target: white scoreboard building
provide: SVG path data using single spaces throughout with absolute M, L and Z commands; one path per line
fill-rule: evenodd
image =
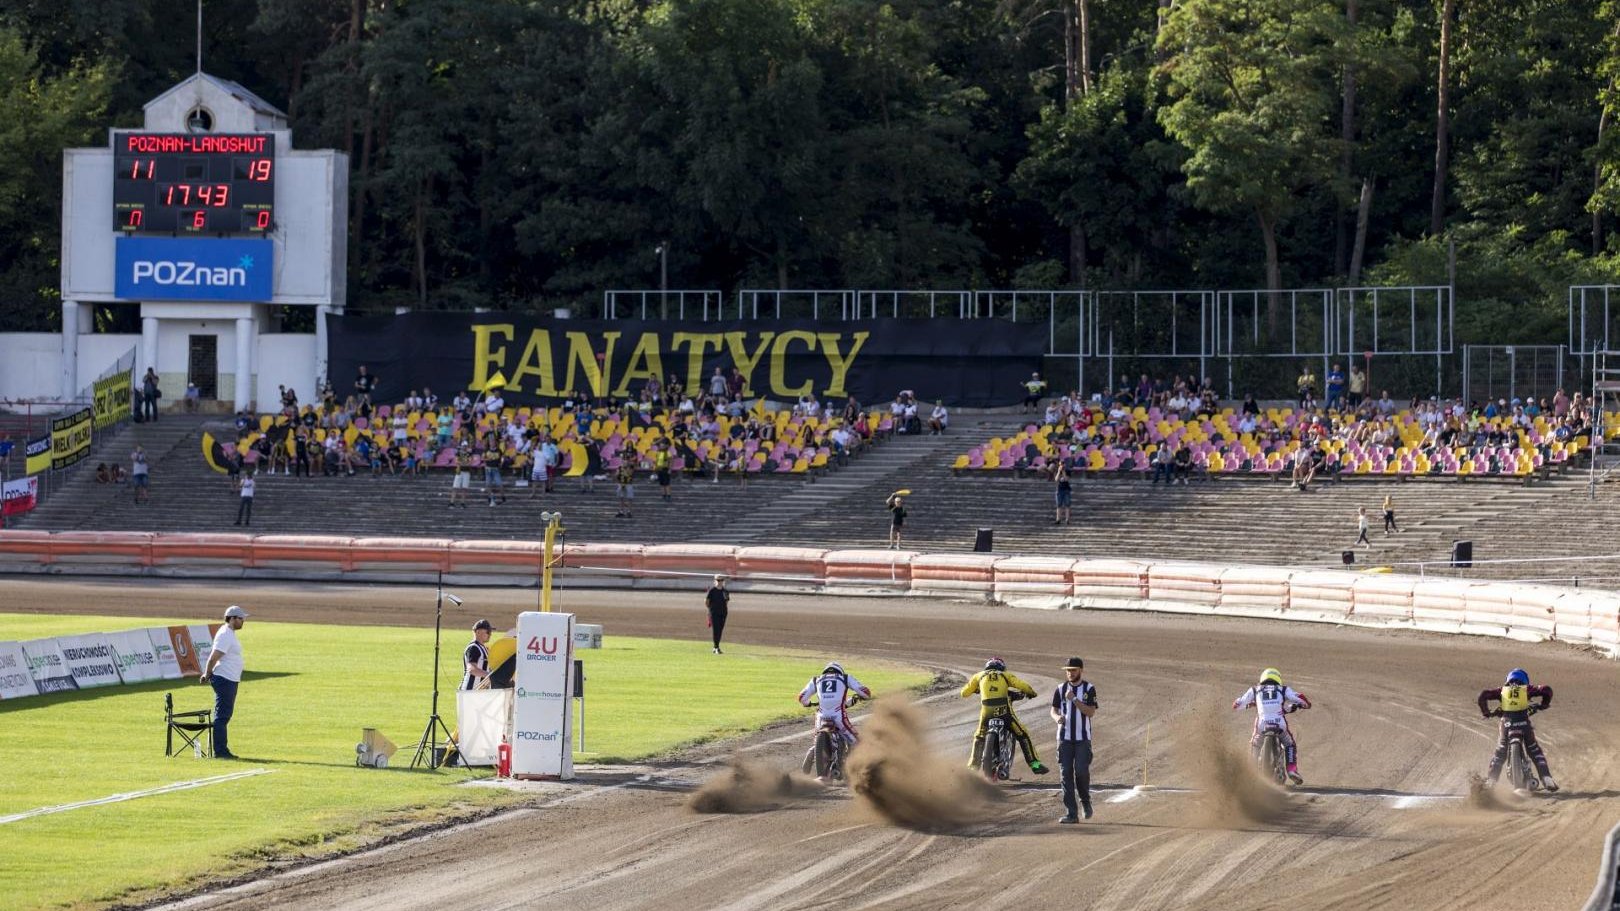
M 61 280 L 62 332 L 0 334 L 0 399 L 74 400 L 119 357 L 135 349 L 137 378 L 154 367 L 167 405 L 179 401 L 189 383 L 197 383 L 203 398 L 231 403 L 234 409 L 278 407 L 277 385 L 293 386 L 305 402 L 313 398 L 315 377 L 325 375 L 324 319 L 317 313 L 314 333 L 280 331 L 285 306 L 341 313 L 346 289 L 348 159 L 340 151 L 295 149 L 285 114 L 236 83 L 199 72 L 146 104 L 142 130 L 111 129 L 107 146 L 64 151 Z M 140 335 L 96 334 L 91 305 L 139 306 Z

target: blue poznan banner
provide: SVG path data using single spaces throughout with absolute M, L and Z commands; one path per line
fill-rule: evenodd
M 173 300 L 267 302 L 272 298 L 272 241 L 268 239 L 116 237 L 116 269 L 115 296 L 121 299 L 153 301 Z

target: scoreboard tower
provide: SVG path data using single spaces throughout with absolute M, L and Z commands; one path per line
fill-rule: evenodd
M 91 304 L 139 306 L 142 327 L 136 374 L 155 369 L 167 404 L 177 401 L 189 382 L 197 384 L 203 398 L 236 408 L 274 408 L 277 385 L 287 385 L 312 398 L 314 377 L 325 374 L 325 313 L 341 311 L 344 304 L 347 250 L 347 156 L 332 150 L 296 150 L 285 114 L 238 84 L 200 72 L 146 104 L 143 129 L 111 129 L 106 147 L 64 152 L 62 248 L 63 345 L 62 396 L 70 400 L 109 359 L 91 324 Z M 288 307 L 317 308 L 314 336 L 280 332 Z

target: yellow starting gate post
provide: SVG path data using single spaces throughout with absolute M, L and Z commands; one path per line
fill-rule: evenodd
M 552 588 L 553 568 L 557 561 L 553 557 L 557 538 L 565 531 L 560 524 L 562 517 L 560 512 L 542 512 L 541 517 L 546 523 L 544 535 L 544 557 L 541 570 L 540 591 L 540 611 L 549 613 L 552 609 Z

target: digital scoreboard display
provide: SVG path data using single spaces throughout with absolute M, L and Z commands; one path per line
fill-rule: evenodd
M 274 134 L 189 134 L 115 133 L 114 138 L 114 229 L 131 233 L 198 234 L 268 234 L 273 228 L 275 153 Z

